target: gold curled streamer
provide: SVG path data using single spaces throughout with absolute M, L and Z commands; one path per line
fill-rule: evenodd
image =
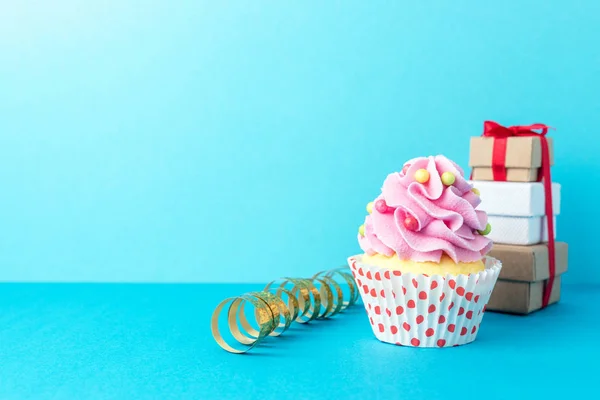
M 319 280 L 323 281 L 328 285 L 330 290 L 333 295 L 334 291 L 337 296 L 333 297 L 335 306 L 336 307 L 332 308 L 330 313 L 324 313 L 323 318 L 329 317 L 335 315 L 340 312 L 345 308 L 343 304 L 343 292 L 339 284 L 330 276 L 324 273 L 328 271 L 324 271 L 314 275 L 312 279 L 315 280 Z
M 211 320 L 211 330 L 214 338 L 221 348 L 229 352 L 239 354 L 249 351 L 273 330 L 273 318 L 267 315 L 269 309 L 264 301 L 249 295 L 244 295 L 236 297 L 228 298 L 224 300 L 218 305 L 213 313 Z M 258 322 L 260 330 L 256 338 L 251 339 L 240 333 L 236 318 L 237 312 L 240 302 L 250 302 L 256 308 L 265 311 L 259 317 Z M 219 328 L 219 317 L 222 311 L 228 303 L 228 324 L 230 332 L 237 341 L 245 347 L 234 347 L 227 342 L 223 337 Z
M 313 283 L 317 282 L 320 284 L 318 289 L 321 301 L 321 306 L 317 311 L 317 318 L 324 318 L 328 317 L 330 313 L 333 308 L 333 292 L 328 282 L 323 278 L 312 278 Z
M 276 296 L 281 298 L 281 294 L 284 293 L 288 296 L 288 300 L 287 304 L 290 310 L 291 314 L 291 318 L 292 322 L 295 321 L 298 315 L 299 311 L 299 306 L 298 299 L 288 290 L 282 287 L 278 288 L 275 294 Z
M 347 272 L 349 268 L 343 267 L 338 268 L 327 271 L 321 271 L 313 276 L 316 277 L 323 275 L 331 278 L 335 278 L 337 276 L 341 277 L 347 285 L 349 289 L 349 299 L 344 301 L 343 307 L 341 311 L 353 305 L 359 300 L 360 294 L 357 287 L 351 274 Z
M 349 288 L 349 298 L 348 302 L 345 302 L 347 307 L 354 305 L 359 300 L 360 296 L 358 289 L 354 280 L 353 276 L 349 273 L 347 268 L 339 268 L 328 272 L 328 276 L 333 277 L 337 275 L 341 277 L 345 281 Z
M 232 334 L 236 340 L 242 344 L 251 345 L 262 340 L 262 339 L 270 334 L 275 327 L 274 325 L 275 318 L 268 304 L 262 299 L 253 294 L 249 293 L 238 298 L 232 303 L 228 312 L 228 323 Z M 259 326 L 260 331 L 256 331 L 253 327 L 248 324 L 243 308 L 246 302 L 250 302 L 255 308 L 255 317 L 256 321 Z M 244 330 L 240 329 L 240 325 Z
M 355 304 L 359 296 L 359 292 L 355 289 L 354 285 L 350 285 L 348 292 L 348 299 L 346 300 L 344 295 L 342 292 L 342 301 L 341 299 L 342 307 L 342 311 L 351 306 Z M 331 274 L 327 275 L 337 283 L 339 284 L 339 282 L 335 280 L 335 275 L 339 276 L 343 279 L 344 283 L 350 282 L 354 283 L 354 280 L 350 274 L 346 274 L 342 272 L 338 272 Z
M 265 289 L 270 289 L 272 285 L 277 284 L 279 288 L 284 288 L 289 282 L 292 286 L 290 289 L 293 297 L 297 298 L 298 306 L 298 314 L 294 321 L 301 323 L 305 323 L 314 320 L 318 315 L 318 311 L 321 304 L 320 296 L 319 292 L 310 280 L 297 278 L 288 278 L 286 277 L 272 282 L 267 285 Z
M 299 300 L 300 308 L 303 310 L 296 319 L 296 322 L 301 323 L 306 323 L 318 318 L 321 305 L 321 299 L 319 290 L 314 285 L 310 279 L 285 278 L 296 285 L 292 291 L 293 294 L 297 290 L 302 293 L 302 297 L 297 300 Z
M 335 280 L 328 276 L 324 275 L 319 278 L 312 278 L 315 280 L 320 281 L 322 285 L 321 289 L 323 292 L 324 288 L 327 295 L 327 305 L 321 317 L 322 318 L 328 318 L 337 314 L 344 309 L 343 304 L 343 292 L 339 284 Z
M 282 298 L 275 295 L 266 291 L 254 294 L 258 297 L 262 299 L 269 304 L 273 311 L 273 315 L 276 323 L 276 325 L 272 332 L 268 335 L 273 336 L 278 336 L 286 330 L 287 330 L 293 321 L 291 312 Z M 283 322 L 280 321 L 283 317 Z M 275 307 L 275 310 L 272 309 Z M 277 317 L 274 316 L 277 314 Z
M 260 332 L 251 326 L 244 311 L 245 302 L 241 302 L 237 311 L 236 320 L 243 329 L 233 335 L 237 340 L 242 342 L 248 340 L 252 340 L 260 336 Z M 251 292 L 246 295 L 252 296 L 261 300 L 270 308 L 271 315 L 274 323 L 273 330 L 274 331 L 279 323 L 281 311 L 281 307 L 279 303 L 282 300 L 266 292 Z M 262 321 L 265 314 L 263 309 L 255 306 L 254 313 L 254 317 L 256 321 Z M 287 311 L 289 317 L 289 312 L 284 304 L 283 307 Z M 244 331 L 248 334 L 249 335 L 244 335 Z M 230 313 L 230 319 L 232 316 Z
M 289 328 L 293 321 L 300 323 L 305 323 L 318 319 L 328 318 L 336 315 L 357 302 L 359 297 L 358 289 L 347 267 L 343 267 L 320 272 L 308 279 L 286 277 L 271 282 L 260 292 L 252 292 L 223 300 L 216 308 L 211 319 L 211 331 L 218 345 L 228 352 L 239 354 L 247 352 L 269 336 L 279 336 Z M 229 332 L 238 345 L 234 345 L 224 339 L 219 329 L 219 319 L 227 304 L 227 320 Z M 247 305 L 254 307 L 254 320 L 258 329 L 249 322 L 246 310 Z M 343 287 L 348 286 L 349 299 L 345 294 Z M 287 301 L 283 296 L 287 296 Z
M 282 279 L 275 280 L 267 284 L 263 290 L 265 291 L 276 290 L 275 295 L 281 298 L 281 293 L 286 293 L 288 297 L 288 306 L 295 308 L 292 312 L 293 318 L 291 319 L 296 320 L 296 319 L 300 313 L 305 313 L 308 308 L 310 300 L 310 296 L 308 294 L 308 290 L 299 292 L 302 296 L 302 307 L 301 304 L 301 299 L 297 297 L 294 291 L 295 284 L 284 278 Z M 290 289 L 286 289 L 286 286 L 289 282 L 292 286 Z

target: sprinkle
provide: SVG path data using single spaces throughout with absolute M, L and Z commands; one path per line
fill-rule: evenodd
M 472 188 L 471 190 L 475 195 L 480 196 L 480 191 L 476 188 Z
M 380 199 L 375 203 L 375 208 L 378 212 L 383 214 L 388 212 L 390 209 L 387 205 L 385 201 L 386 200 Z
M 365 233 L 365 227 L 366 226 L 362 225 L 358 228 L 360 229 L 358 230 L 360 235 L 364 237 Z
M 451 172 L 444 172 L 441 176 L 442 183 L 447 186 L 449 186 L 453 185 L 456 179 L 455 175 Z
M 403 223 L 406 228 L 407 229 L 411 231 L 416 231 L 418 228 L 418 221 L 412 216 L 408 216 L 404 219 Z
M 425 169 L 421 169 L 417 170 L 414 177 L 417 182 L 421 183 L 425 183 L 429 181 L 430 176 L 429 172 Z
M 366 207 L 367 212 L 370 214 L 372 213 L 374 204 L 373 202 L 369 202 Z
M 481 231 L 477 231 L 482 235 L 487 235 L 491 232 L 491 228 L 492 229 L 490 224 L 488 222 L 485 229 L 486 230 Z

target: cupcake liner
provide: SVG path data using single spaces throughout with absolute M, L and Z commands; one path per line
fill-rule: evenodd
M 405 346 L 422 347 L 448 347 L 466 344 L 475 340 L 485 309 L 502 266 L 500 261 L 491 257 L 484 257 L 485 270 L 479 273 L 464 275 L 437 275 L 429 276 L 425 274 L 404 273 L 361 263 L 362 255 L 349 257 L 348 262 L 358 287 L 375 336 L 381 341 Z

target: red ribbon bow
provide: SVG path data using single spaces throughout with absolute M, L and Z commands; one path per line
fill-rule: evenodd
M 549 278 L 544 287 L 542 307 L 546 307 L 548 305 L 554 282 L 556 269 L 555 262 L 555 249 L 552 195 L 551 186 L 552 182 L 550 168 L 550 156 L 548 144 L 546 136 L 548 130 L 553 128 L 543 124 L 534 124 L 526 126 L 517 126 L 505 127 L 493 121 L 485 121 L 483 135 L 481 136 L 494 138 L 492 163 L 493 181 L 506 181 L 507 177 L 507 172 L 505 164 L 507 141 L 508 137 L 528 137 L 535 136 L 539 137 L 542 149 L 542 159 L 540 171 L 538 177 L 538 181 L 543 181 L 545 200 L 545 215 L 547 219 L 548 242 L 549 258 Z

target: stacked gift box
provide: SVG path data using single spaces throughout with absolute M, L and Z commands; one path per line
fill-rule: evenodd
M 469 164 L 472 168 L 472 182 L 480 194 L 482 201 L 479 208 L 487 212 L 492 229 L 488 236 L 494 243 L 490 256 L 499 259 L 503 265 L 498 281 L 487 306 L 487 310 L 523 314 L 527 314 L 558 302 L 560 298 L 560 275 L 567 271 L 567 243 L 556 241 L 556 218 L 560 213 L 560 185 L 551 181 L 550 167 L 553 163 L 553 148 L 551 138 L 546 138 L 547 127 L 538 125 L 506 128 L 492 122 L 486 122 L 483 136 L 471 138 Z M 552 230 L 552 235 L 547 234 Z

